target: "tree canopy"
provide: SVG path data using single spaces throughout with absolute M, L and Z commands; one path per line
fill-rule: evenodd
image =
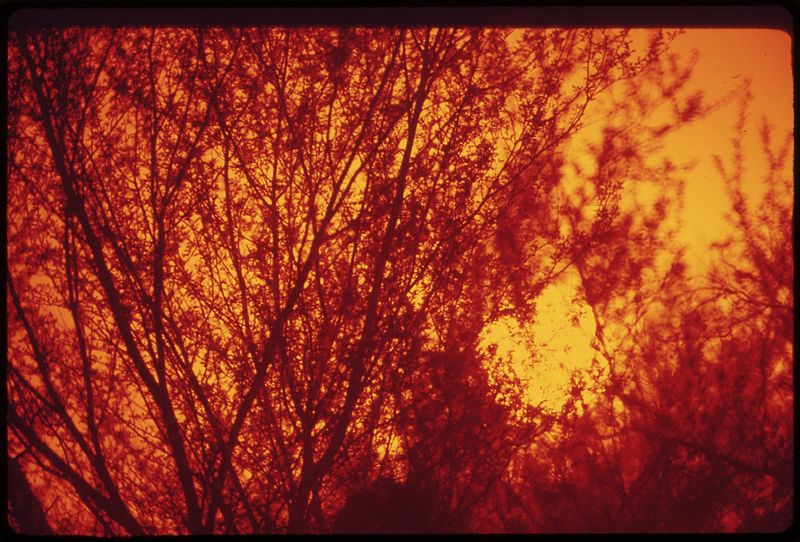
M 793 290 L 790 180 L 783 168 L 791 148 L 762 127 L 767 189 L 757 207 L 742 191 L 742 142 L 735 137 L 733 164 L 718 163 L 732 202 L 730 240 L 715 247 L 719 262 L 703 277 L 688 273 L 672 219 L 680 209 L 687 168 L 654 159 L 668 134 L 713 108 L 688 86 L 692 67 L 669 54 L 671 34 L 655 30 L 638 42 L 628 30 L 456 28 L 68 28 L 12 32 L 8 60 L 8 167 L 7 254 L 9 522 L 20 531 L 108 535 L 306 532 L 505 532 L 782 530 L 791 519 Z M 596 324 L 593 380 L 575 373 L 569 400 L 558 410 L 527 400 L 523 379 L 506 358 L 481 340 L 488 325 L 509 317 L 522 329 L 538 320 L 537 299 L 569 274 L 579 280 L 577 303 L 591 311 Z M 604 113 L 592 126 L 599 136 L 575 153 L 590 108 Z M 655 108 L 668 109 L 668 120 L 652 125 Z

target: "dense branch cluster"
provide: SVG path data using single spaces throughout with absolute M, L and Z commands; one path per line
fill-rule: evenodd
M 666 54 L 670 36 L 657 32 L 636 47 L 627 31 L 530 29 L 68 28 L 12 33 L 9 49 L 8 250 L 7 254 L 9 519 L 21 531 L 93 534 L 234 533 L 365 531 L 594 531 L 782 529 L 791 515 L 792 286 L 789 183 L 780 188 L 787 145 L 775 151 L 766 126 L 762 135 L 771 166 L 761 214 L 753 212 L 741 190 L 741 148 L 733 171 L 721 166 L 734 204 L 731 242 L 719 247 L 720 263 L 707 277 L 688 276 L 670 219 L 682 195 L 681 168 L 651 159 L 668 133 L 705 112 L 701 97 L 686 88 L 691 73 Z M 575 379 L 571 398 L 560 410 L 529 402 L 522 381 L 495 350 L 482 348 L 481 335 L 489 324 L 510 316 L 523 328 L 537 320 L 537 296 L 569 274 L 579 277 L 581 300 L 597 319 L 595 381 Z M 577 161 L 567 151 L 586 123 L 587 110 L 614 94 L 596 139 Z M 649 113 L 671 107 L 672 124 L 650 126 Z M 599 398 L 591 408 L 581 402 L 591 388 Z

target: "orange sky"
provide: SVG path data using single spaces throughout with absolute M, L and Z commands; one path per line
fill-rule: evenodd
M 778 30 L 732 29 L 692 29 L 676 39 L 673 48 L 675 52 L 688 54 L 695 48 L 699 53 L 699 59 L 691 85 L 702 89 L 710 101 L 721 98 L 736 88 L 744 78 L 750 79 L 753 98 L 750 106 L 744 144 L 745 160 L 744 190 L 755 195 L 760 192 L 759 186 L 761 182 L 758 128 L 762 115 L 775 127 L 775 136 L 778 141 L 793 127 L 793 98 L 791 55 L 791 39 L 787 33 Z M 730 140 L 738 112 L 738 105 L 734 100 L 695 125 L 682 129 L 670 139 L 667 151 L 675 155 L 698 160 L 697 166 L 687 179 L 683 239 L 687 246 L 690 259 L 703 264 L 709 264 L 707 246 L 726 232 L 723 217 L 728 205 L 722 182 L 713 163 L 713 155 L 718 154 L 724 159 L 730 156 Z
M 744 190 L 755 198 L 760 193 L 761 163 L 758 129 L 762 116 L 775 128 L 774 139 L 779 142 L 793 126 L 791 55 L 791 40 L 788 34 L 777 30 L 727 29 L 688 29 L 674 41 L 670 50 L 687 60 L 695 49 L 700 54 L 688 90 L 703 90 L 706 103 L 713 103 L 731 94 L 746 79 L 750 79 L 753 98 L 749 107 L 744 146 Z M 533 404 L 544 400 L 549 408 L 558 409 L 564 402 L 571 371 L 588 368 L 596 353 L 589 345 L 596 327 L 591 312 L 586 306 L 573 315 L 569 309 L 578 280 L 567 273 L 562 284 L 546 288 L 539 300 L 539 320 L 525 335 L 508 319 L 488 327 L 485 336 L 486 343 L 496 342 L 500 356 L 512 355 L 516 373 L 528 379 L 528 397 Z M 664 154 L 677 163 L 694 162 L 695 166 L 686 176 L 685 206 L 682 214 L 679 241 L 684 244 L 690 269 L 700 275 L 710 263 L 710 245 L 727 232 L 724 216 L 729 207 L 722 180 L 714 165 L 713 156 L 718 154 L 726 164 L 731 154 L 731 140 L 739 111 L 739 102 L 734 98 L 708 116 L 676 131 L 667 140 Z

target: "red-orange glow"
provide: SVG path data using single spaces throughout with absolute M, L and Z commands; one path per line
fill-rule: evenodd
M 127 28 L 36 28 L 12 32 L 9 40 L 7 351 L 9 522 L 16 531 L 39 534 L 117 535 L 380 532 L 775 532 L 789 527 L 793 498 L 793 286 L 790 38 L 775 30 L 512 29 L 494 28 Z

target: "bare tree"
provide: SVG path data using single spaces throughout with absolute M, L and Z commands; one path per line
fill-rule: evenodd
M 67 28 L 13 32 L 9 48 L 8 331 L 9 451 L 19 455 L 19 473 L 36 481 L 13 507 L 21 531 L 41 508 L 54 532 L 91 534 L 325 532 L 346 526 L 360 497 L 373 491 L 389 507 L 425 496 L 426 522 L 408 529 L 469 531 L 491 516 L 496 495 L 517 483 L 508 470 L 554 423 L 554 418 L 524 402 L 521 385 L 501 370 L 507 361 L 479 348 L 480 333 L 491 322 L 510 314 L 524 326 L 535 319 L 537 296 L 569 269 L 579 270 L 590 305 L 623 328 L 631 322 L 619 292 L 644 292 L 644 273 L 666 241 L 666 204 L 639 218 L 619 206 L 621 192 L 655 174 L 670 179 L 670 167 L 644 167 L 637 145 L 657 145 L 666 130 L 633 131 L 648 109 L 620 108 L 592 155 L 599 166 L 580 198 L 564 203 L 565 148 L 584 124 L 587 108 L 613 88 L 657 89 L 673 80 L 678 90 L 689 75 L 664 60 L 669 36 L 654 31 L 649 45 L 636 51 L 627 31 L 451 28 L 98 28 Z M 675 105 L 676 123 L 703 112 L 699 98 L 661 90 L 657 100 Z M 636 255 L 632 245 L 653 241 L 654 250 Z M 614 284 L 614 266 L 627 265 Z

